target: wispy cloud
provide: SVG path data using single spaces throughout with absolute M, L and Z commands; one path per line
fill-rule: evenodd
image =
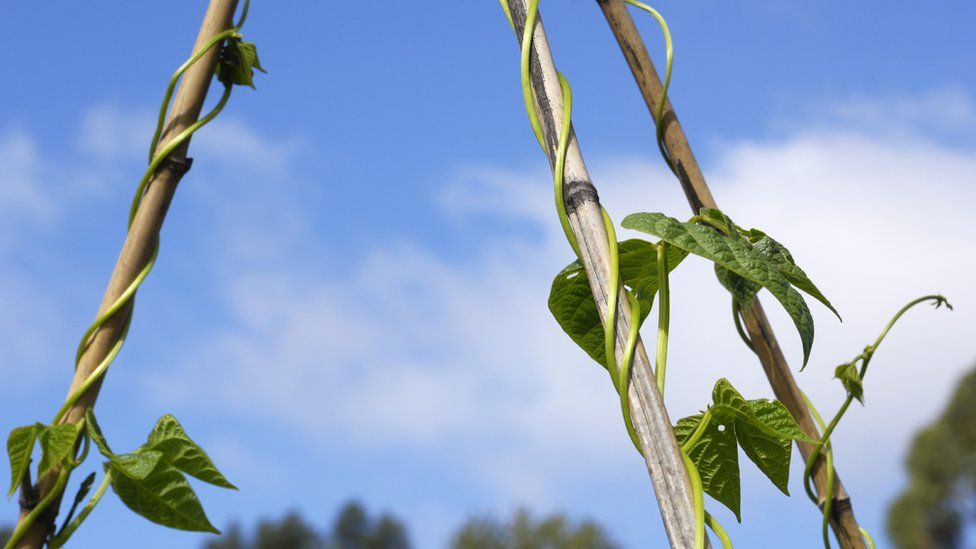
M 404 450 L 468 483 L 479 496 L 463 510 L 526 503 L 541 507 L 595 507 L 572 498 L 601 481 L 611 490 L 648 491 L 642 466 L 628 442 L 608 377 L 563 335 L 545 308 L 551 277 L 571 259 L 553 210 L 550 177 L 544 166 L 513 170 L 489 165 L 463 167 L 434 199 L 440 216 L 484 228 L 482 238 L 460 258 L 427 242 L 397 237 L 326 264 L 309 260 L 309 249 L 331 255 L 337 235 L 318 234 L 312 221 L 320 212 L 304 198 L 311 183 L 299 175 L 301 140 L 270 140 L 242 121 L 213 126 L 194 143 L 211 168 L 246 175 L 249 192 L 218 196 L 200 187 L 192 196 L 218 221 L 207 235 L 215 248 L 193 266 L 215 309 L 211 328 L 172 345 L 163 357 L 168 367 L 144 376 L 143 396 L 207 414 L 252 418 L 308 442 L 324 455 L 371 455 Z M 852 492 L 875 494 L 865 506 L 876 517 L 900 467 L 900 456 L 912 430 L 935 413 L 954 380 L 976 355 L 968 340 L 976 296 L 969 279 L 976 262 L 967 252 L 975 235 L 968 209 L 976 194 L 976 162 L 969 151 L 942 144 L 908 125 L 895 136 L 876 128 L 847 125 L 800 130 L 777 142 L 746 140 L 725 143 L 707 170 L 720 204 L 741 224 L 766 229 L 783 241 L 846 318 L 843 325 L 815 306 L 818 332 L 811 366 L 797 377 L 823 410 L 830 410 L 843 393 L 832 376 L 833 366 L 863 348 L 900 304 L 924 292 L 943 291 L 958 305 L 955 313 L 917 311 L 905 320 L 878 355 L 866 385 L 868 408 L 853 410 L 837 437 L 839 465 Z M 754 359 L 733 334 L 727 297 L 706 263 L 689 259 L 673 281 L 672 352 L 667 400 L 675 420 L 706 404 L 713 380 L 724 375 L 750 397 L 771 394 Z M 603 201 L 617 221 L 634 210 L 661 210 L 680 218 L 688 215 L 681 191 L 655 158 L 590 158 Z M 31 173 L 43 161 L 28 137 L 11 133 L 0 144 L 0 166 L 21 166 L 2 181 L 19 202 L 1 202 L 0 207 L 43 220 L 57 206 L 44 200 L 44 183 Z M 95 110 L 82 133 L 99 154 L 135 157 L 137 149 L 123 144 L 145 115 L 106 108 Z M 0 315 L 0 331 L 23 342 L 22 355 L 36 352 L 44 334 L 36 329 L 20 335 L 11 319 L 34 306 L 14 300 L 36 287 L 8 261 L 0 301 L 16 304 Z M 263 461 L 229 459 L 230 467 L 247 476 L 273 458 L 253 440 L 217 437 L 221 456 L 247 455 Z M 770 300 L 767 307 L 790 359 L 798 361 L 798 342 L 787 319 Z M 418 495 L 417 520 L 443 529 L 448 522 L 423 518 L 435 502 Z M 492 232 L 500 222 L 528 229 Z M 444 536 L 440 532 L 421 534 L 425 540 Z M 44 326 L 43 318 L 24 325 Z
M 516 171 L 484 166 L 464 168 L 437 198 L 445 215 L 470 224 L 490 220 L 523 223 L 533 234 L 490 235 L 464 262 L 432 251 L 422 243 L 388 243 L 344 260 L 342 269 L 309 270 L 298 255 L 281 254 L 277 264 L 222 272 L 224 305 L 237 321 L 205 335 L 206 344 L 183 354 L 175 371 L 152 377 L 147 387 L 167 387 L 165 399 L 181 398 L 273 420 L 338 452 L 407 448 L 447 465 L 460 463 L 490 501 L 553 505 L 584 478 L 601 478 L 612 470 L 630 470 L 631 481 L 644 475 L 625 436 L 609 379 L 559 332 L 544 305 L 551 277 L 571 258 L 552 210 L 549 175 L 541 169 Z M 975 294 L 968 280 L 976 262 L 966 251 L 974 236 L 968 209 L 976 195 L 976 163 L 970 155 L 910 132 L 894 138 L 877 131 L 819 128 L 772 143 L 745 140 L 725 144 L 709 172 L 720 204 L 742 224 L 768 229 L 786 244 L 846 317 L 842 326 L 825 311 L 817 311 L 818 337 L 811 366 L 797 378 L 826 413 L 843 395 L 831 371 L 873 338 L 892 312 L 910 298 L 933 291 L 946 292 L 958 306 L 955 313 L 916 311 L 891 336 L 866 383 L 869 408 L 854 410 L 837 436 L 841 467 L 854 487 L 875 494 L 890 495 L 903 446 L 912 430 L 934 413 L 956 377 L 976 354 L 964 334 L 974 321 Z M 748 395 L 767 396 L 771 393 L 754 360 L 732 331 L 728 300 L 706 263 L 692 260 L 682 266 L 673 285 L 672 364 L 667 399 L 675 420 L 706 405 L 713 378 L 728 377 Z M 617 220 L 633 210 L 663 210 L 680 218 L 688 214 L 679 189 L 656 161 L 613 158 L 591 162 L 604 201 Z M 792 361 L 799 360 L 797 337 L 773 301 L 767 306 Z M 308 240 L 328 247 L 327 237 L 303 233 Z

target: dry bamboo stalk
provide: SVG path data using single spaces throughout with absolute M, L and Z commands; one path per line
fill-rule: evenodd
M 150 258 L 166 214 L 179 182 L 188 167 L 187 154 L 189 144 L 189 139 L 173 152 L 157 171 L 146 191 L 126 238 L 97 315 L 101 316 L 119 297 L 132 282 Z M 199 118 L 214 72 L 220 49 L 215 47 L 201 57 L 185 74 L 176 93 L 159 149 Z M 133 311 L 129 305 L 122 308 L 97 331 L 84 354 L 74 375 L 68 394 L 72 394 L 84 382 L 113 346 L 122 332 L 126 319 Z M 193 52 L 202 47 L 217 34 L 231 27 L 238 0 L 210 0 Z M 41 548 L 57 514 L 59 500 L 55 500 L 49 509 L 28 530 L 18 545 L 18 549 Z M 88 408 L 94 406 L 101 384 L 100 379 L 69 409 L 62 422 L 78 423 Z M 55 470 L 39 480 L 34 494 L 22 494 L 22 500 L 37 502 L 52 488 L 60 470 Z M 20 519 L 24 519 L 29 509 L 22 509 Z
M 819 438 L 819 432 L 757 297 L 749 307 L 744 317 L 747 330 L 775 395 L 789 410 L 806 434 L 815 439 Z M 662 90 L 660 78 L 623 0 L 597 0 L 614 34 L 632 72 L 652 117 L 659 107 Z M 696 214 L 701 207 L 717 208 L 716 204 L 677 117 L 671 103 L 667 100 L 662 120 L 664 142 L 692 210 Z M 829 522 L 842 548 L 864 548 L 865 544 L 856 521 L 850 499 L 839 478 L 835 473 L 835 489 Z M 822 453 L 813 470 L 813 479 L 823 507 L 827 475 L 825 459 Z M 798 443 L 800 451 L 805 460 L 816 450 L 812 444 Z
M 672 547 L 689 548 L 694 546 L 695 520 L 690 486 L 670 420 L 655 382 L 651 364 L 642 343 L 638 340 L 628 393 L 634 424 L 657 499 L 664 525 Z M 570 128 L 570 139 L 565 166 L 565 202 L 570 224 L 580 246 L 582 262 L 602 319 L 606 310 L 609 281 L 609 256 L 608 239 L 596 190 L 587 171 L 575 133 Z M 534 30 L 530 66 L 531 81 L 551 167 L 555 164 L 558 137 L 566 121 L 562 119 L 563 96 L 541 18 Z M 631 311 L 625 294 L 621 289 L 616 324 L 616 355 L 621 362 L 631 320 Z M 525 24 L 527 0 L 507 0 L 515 26 L 516 37 L 521 38 Z

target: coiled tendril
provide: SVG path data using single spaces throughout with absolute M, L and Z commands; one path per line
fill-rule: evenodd
M 608 239 L 609 257 L 609 279 L 606 309 L 604 315 L 604 343 L 607 368 L 620 398 L 622 412 L 629 436 L 638 451 L 642 452 L 632 420 L 628 397 L 630 373 L 639 332 L 640 305 L 635 295 L 620 284 L 619 254 L 615 230 L 608 212 L 601 205 L 601 213 Z M 557 71 L 562 97 L 562 126 L 556 148 L 556 156 L 553 168 L 554 197 L 558 217 L 564 233 L 577 258 L 581 259 L 581 251 L 570 225 L 564 199 L 565 162 L 570 140 L 572 107 L 572 93 L 567 79 Z M 549 154 L 534 99 L 530 74 L 531 47 L 538 17 L 539 0 L 528 0 L 526 19 L 520 40 L 521 64 L 521 82 L 525 106 L 534 135 L 545 153 Z M 716 532 L 725 547 L 732 547 L 728 537 L 716 520 L 704 511 L 702 484 L 696 468 L 683 448 L 682 453 L 692 487 L 696 521 L 695 548 L 704 547 L 704 528 L 706 524 Z M 653 8 L 636 0 L 623 0 L 628 4 L 646 11 L 656 19 L 664 32 L 667 54 L 667 69 L 660 102 L 655 117 L 658 147 L 667 165 L 675 171 L 663 141 L 663 118 L 673 61 L 673 48 L 670 32 L 664 18 Z M 622 288 L 633 311 L 621 362 L 617 364 L 615 352 L 616 320 L 619 293 Z M 663 395 L 667 339 L 666 325 L 659 329 L 656 375 L 659 389 Z M 666 308 L 667 267 L 658 269 L 662 294 L 662 320 L 666 321 Z M 512 28 L 516 27 L 506 0 L 499 1 Z M 664 242 L 659 245 L 659 258 L 663 258 Z
M 227 105 L 235 80 L 218 75 L 224 87 L 221 97 L 212 110 L 176 135 L 161 148 L 159 146 L 173 94 L 181 77 L 208 52 L 228 39 L 240 38 L 239 32 L 248 16 L 249 0 L 244 0 L 239 19 L 234 26 L 216 35 L 209 40 L 177 69 L 170 78 L 158 115 L 155 131 L 151 141 L 148 166 L 140 180 L 131 204 L 126 229 L 130 229 L 150 183 L 160 167 L 168 158 L 171 153 L 190 139 L 194 133 L 212 121 Z M 156 233 L 148 260 L 131 283 L 120 295 L 88 328 L 83 335 L 76 351 L 74 367 L 77 372 L 84 354 L 91 344 L 97 332 L 106 322 L 125 308 L 130 307 L 123 322 L 120 334 L 107 354 L 78 387 L 67 398 L 55 415 L 51 425 L 57 425 L 64 420 L 68 412 L 95 383 L 103 377 L 121 350 L 131 324 L 132 312 L 137 291 L 153 268 L 159 251 L 159 235 Z M 68 459 L 62 466 L 52 488 L 19 523 L 5 546 L 6 549 L 16 546 L 36 520 L 47 510 L 64 489 L 71 471 L 83 461 L 89 445 L 82 417 L 79 436 L 84 438 L 82 455 L 76 459 Z M 94 498 L 82 514 L 67 528 L 51 541 L 53 545 L 62 545 L 98 500 Z M 104 491 L 110 477 L 106 475 L 105 481 L 96 493 L 98 499 Z

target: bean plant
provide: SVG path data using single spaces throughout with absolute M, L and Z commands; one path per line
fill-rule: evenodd
M 90 388 L 102 379 L 121 349 L 131 321 L 131 309 L 138 289 L 153 267 L 160 246 L 157 238 L 150 258 L 129 287 L 84 333 L 76 351 L 76 368 L 100 328 L 115 315 L 126 314 L 122 333 L 106 357 L 76 390 L 69 395 L 50 423 L 38 423 L 13 429 L 6 442 L 11 472 L 10 496 L 21 487 L 22 504 L 28 512 L 20 521 L 6 545 L 7 549 L 15 547 L 38 520 L 52 520 L 52 527 L 45 541 L 50 548 L 64 545 L 97 505 L 110 486 L 127 507 L 151 521 L 176 529 L 220 533 L 209 521 L 199 500 L 187 479 L 187 475 L 219 487 L 237 489 L 218 470 L 205 451 L 190 438 L 175 417 L 168 414 L 159 419 L 150 432 L 145 443 L 131 452 L 114 453 L 99 427 L 93 408 L 88 408 L 82 420 L 76 423 L 66 422 L 66 414 Z M 173 151 L 187 142 L 194 133 L 214 119 L 225 107 L 235 85 L 253 86 L 254 69 L 263 72 L 254 43 L 244 41 L 240 32 L 247 15 L 249 2 L 245 0 L 239 20 L 233 27 L 214 36 L 175 71 L 168 83 L 149 150 L 149 165 L 138 184 L 129 212 L 128 225 L 130 230 L 146 190 L 157 171 Z M 170 104 L 178 82 L 187 70 L 215 47 L 220 49 L 214 75 L 223 86 L 222 97 L 211 111 L 160 147 Z M 53 518 L 72 471 L 87 459 L 92 443 L 104 458 L 102 480 L 88 501 L 78 510 L 94 485 L 96 473 L 91 473 L 80 485 L 61 527 L 53 529 Z M 39 482 L 50 475 L 55 477 L 53 488 L 47 491 L 40 501 L 30 501 L 38 491 L 30 482 L 32 457 L 38 448 L 41 455 L 33 474 Z
M 808 363 L 814 339 L 814 321 L 803 294 L 815 299 L 840 319 L 837 310 L 802 269 L 786 247 L 763 230 L 738 226 L 724 211 L 705 207 L 685 222 L 655 211 L 626 215 L 620 226 L 649 235 L 656 240 L 630 239 L 618 242 L 612 218 L 604 208 L 602 214 L 608 239 L 610 278 L 606 310 L 601 317 L 582 263 L 580 248 L 570 225 L 563 194 L 566 156 L 570 141 L 572 94 L 567 78 L 558 73 L 562 97 L 562 124 L 554 165 L 554 195 L 558 220 L 577 259 L 560 271 L 553 281 L 548 301 L 550 311 L 566 335 L 606 371 L 619 396 L 625 427 L 637 450 L 641 451 L 632 421 L 628 393 L 632 364 L 640 327 L 648 317 L 657 297 L 658 320 L 655 374 L 658 392 L 665 392 L 671 298 L 668 284 L 671 274 L 690 254 L 712 263 L 719 283 L 730 293 L 735 328 L 747 346 L 754 348 L 740 321 L 762 288 L 768 290 L 787 312 L 802 342 L 802 371 Z M 698 414 L 678 420 L 674 428 L 692 489 L 696 548 L 705 547 L 705 526 L 710 527 L 725 548 L 732 547 L 732 540 L 715 518 L 704 510 L 704 493 L 728 508 L 741 522 L 739 448 L 780 491 L 787 495 L 793 442 L 798 441 L 816 445 L 803 473 L 804 489 L 815 505 L 820 505 L 811 485 L 812 469 L 821 455 L 825 456 L 828 482 L 822 512 L 823 546 L 830 548 L 828 528 L 834 484 L 833 455 L 829 439 L 854 399 L 863 404 L 863 382 L 867 367 L 881 342 L 904 313 L 922 302 L 952 308 L 942 295 L 928 295 L 911 301 L 897 312 L 876 340 L 852 360 L 837 367 L 834 374 L 847 394 L 844 403 L 827 425 L 808 398 L 806 402 L 821 430 L 819 439 L 808 438 L 781 401 L 765 399 L 747 399 L 724 377 L 714 384 L 711 402 Z M 521 39 L 521 80 L 525 105 L 533 132 L 543 150 L 547 152 L 530 80 L 531 47 L 538 16 L 539 0 L 529 0 Z M 663 139 L 662 121 L 673 64 L 673 39 L 664 18 L 650 6 L 636 0 L 624 1 L 652 15 L 663 30 L 668 58 L 660 105 L 654 117 L 658 147 L 666 164 L 675 171 Z M 619 289 L 623 289 L 633 315 L 621 362 L 614 353 Z M 500 1 L 510 24 L 515 28 L 507 1 Z M 875 547 L 869 533 L 861 530 L 867 545 Z

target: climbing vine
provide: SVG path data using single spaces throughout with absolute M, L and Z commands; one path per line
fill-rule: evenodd
M 606 370 L 620 398 L 623 419 L 630 438 L 640 453 L 627 397 L 631 367 L 640 328 L 658 298 L 658 331 L 655 368 L 656 385 L 662 396 L 665 389 L 671 299 L 669 289 L 669 275 L 690 254 L 712 262 L 719 282 L 731 293 L 735 328 L 748 346 L 754 348 L 740 321 L 760 290 L 767 289 L 787 311 L 801 340 L 803 358 L 801 370 L 807 366 L 814 339 L 814 321 L 802 293 L 814 298 L 840 318 L 836 309 L 795 261 L 789 250 L 762 230 L 740 228 L 728 215 L 714 208 L 703 208 L 686 223 L 659 213 L 637 213 L 626 216 L 620 226 L 656 237 L 655 243 L 637 238 L 618 242 L 610 213 L 600 207 L 609 245 L 609 280 L 606 310 L 601 317 L 582 263 L 579 245 L 571 229 L 563 195 L 566 155 L 569 146 L 573 97 L 567 78 L 557 72 L 562 98 L 562 124 L 553 165 L 554 194 L 557 216 L 576 259 L 555 276 L 549 296 L 549 308 L 556 321 L 577 345 Z M 705 526 L 711 528 L 725 548 L 732 547 L 731 539 L 718 522 L 704 510 L 704 492 L 731 510 L 740 522 L 739 448 L 787 496 L 793 442 L 813 444 L 817 448 L 807 461 L 803 479 L 805 490 L 816 505 L 818 500 L 809 480 L 815 463 L 824 455 L 828 478 L 823 509 L 823 542 L 830 548 L 827 526 L 832 508 L 834 470 L 830 437 L 853 400 L 863 401 L 863 379 L 874 352 L 898 319 L 910 308 L 924 302 L 949 305 L 940 294 L 915 299 L 899 311 L 872 345 L 850 362 L 837 367 L 835 374 L 847 392 L 846 401 L 826 426 L 808 399 L 808 405 L 822 430 L 818 441 L 807 437 L 783 403 L 764 399 L 747 400 L 725 378 L 716 381 L 711 402 L 702 413 L 679 420 L 674 427 L 691 486 L 695 520 L 695 548 L 705 547 Z M 532 130 L 542 149 L 548 154 L 530 79 L 530 60 L 540 0 L 529 0 L 520 40 L 523 99 Z M 662 122 L 673 65 L 673 40 L 664 18 L 650 6 L 636 0 L 624 1 L 652 15 L 663 31 L 666 47 L 666 73 L 655 117 L 657 145 L 667 166 L 678 176 L 665 144 Z M 615 324 L 621 288 L 629 303 L 633 316 L 620 362 L 616 360 Z M 506 0 L 499 0 L 511 26 L 516 29 Z M 873 539 L 862 529 L 865 541 L 873 548 Z
M 159 251 L 158 234 L 148 260 L 130 285 L 86 330 L 74 355 L 76 369 L 99 329 L 116 314 L 125 314 L 120 334 L 105 357 L 90 374 L 66 399 L 49 424 L 38 423 L 13 429 L 8 438 L 7 448 L 11 471 L 10 495 L 20 488 L 27 494 L 34 491 L 30 484 L 30 467 L 36 446 L 41 450 L 35 476 L 39 481 L 49 475 L 57 475 L 54 484 L 20 521 L 5 547 L 14 548 L 24 535 L 61 497 L 71 472 L 87 459 L 92 442 L 105 459 L 102 481 L 86 504 L 74 515 L 94 485 L 95 473 L 90 474 L 81 484 L 61 527 L 48 533 L 47 544 L 52 547 L 63 546 L 96 506 L 110 486 L 126 506 L 149 520 L 171 528 L 219 533 L 207 518 L 199 500 L 187 480 L 186 475 L 223 488 L 236 489 L 217 469 L 205 451 L 192 440 L 172 415 L 161 417 L 148 435 L 147 442 L 132 452 L 117 454 L 111 450 L 97 423 L 93 410 L 89 407 L 79 423 L 66 422 L 66 415 L 85 393 L 104 376 L 123 346 L 131 321 L 136 293 L 152 269 Z M 253 86 L 254 70 L 262 71 L 255 45 L 244 40 L 240 32 L 247 16 L 249 1 L 245 0 L 238 21 L 233 27 L 214 36 L 177 69 L 169 81 L 160 109 L 150 148 L 148 166 L 139 182 L 130 208 L 127 227 L 131 228 L 150 181 L 172 152 L 187 142 L 194 133 L 217 117 L 226 105 L 235 85 Z M 224 85 L 221 97 L 213 109 L 160 147 L 173 94 L 183 74 L 216 46 L 220 48 L 214 76 Z

